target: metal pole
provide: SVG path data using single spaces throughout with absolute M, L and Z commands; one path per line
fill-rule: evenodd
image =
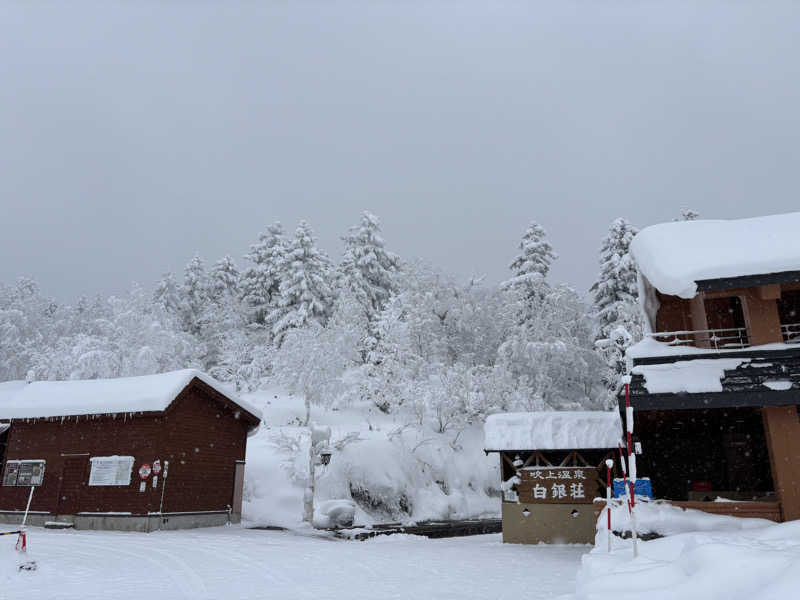
M 309 450 L 309 481 L 304 496 L 304 520 L 310 524 L 313 524 L 313 520 L 315 485 L 315 446 L 312 432 Z
M 165 491 L 167 480 L 168 469 L 169 461 L 165 460 L 164 465 L 162 479 L 162 489 L 160 501 L 159 512 L 159 520 L 160 518 L 159 527 L 159 531 L 163 522 L 163 508 Z
M 31 486 L 30 492 L 21 526 L 21 529 L 24 531 L 27 518 L 32 499 L 33 494 L 34 492 L 35 486 Z
M 613 465 L 613 460 L 607 459 L 605 463 L 607 467 L 607 492 L 606 496 L 607 518 L 607 530 L 608 552 L 611 553 L 612 549 L 612 538 L 611 515 L 612 482 L 612 475 L 611 473 Z

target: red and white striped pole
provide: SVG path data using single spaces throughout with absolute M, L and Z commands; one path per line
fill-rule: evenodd
M 625 456 L 622 449 L 621 444 L 618 444 L 619 456 L 620 463 L 623 476 L 623 491 L 625 495 L 629 510 L 630 512 L 630 504 L 628 500 L 628 488 L 627 471 L 625 459 Z
M 608 458 L 605 462 L 607 469 L 607 492 L 606 496 L 607 520 L 607 528 L 608 552 L 611 553 L 612 549 L 612 539 L 611 516 L 612 488 L 612 476 L 613 460 Z
M 626 381 L 625 386 L 626 416 L 626 429 L 629 475 L 628 486 L 629 505 L 634 558 L 638 557 L 638 540 L 635 515 L 635 485 L 637 472 L 636 471 L 636 459 L 632 442 L 632 435 L 634 426 L 633 419 L 633 408 L 630 403 L 630 384 Z

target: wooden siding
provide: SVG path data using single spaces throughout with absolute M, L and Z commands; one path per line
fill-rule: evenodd
M 759 518 L 766 519 L 777 522 L 781 522 L 781 508 L 779 502 L 714 502 L 692 501 L 670 501 L 671 504 L 682 508 L 699 510 L 704 512 L 713 514 L 734 516 L 746 518 Z
M 22 459 L 45 459 L 46 467 L 43 485 L 36 488 L 31 509 L 59 514 L 73 514 L 77 512 L 127 512 L 140 515 L 159 511 L 163 484 L 163 472 L 155 489 L 152 485 L 153 475 L 148 479 L 146 491 L 140 493 L 139 465 L 160 459 L 162 464 L 169 460 L 169 474 L 164 495 L 164 512 L 185 512 L 223 510 L 232 504 L 236 461 L 244 460 L 248 428 L 253 425 L 252 417 L 241 412 L 223 396 L 198 380 L 193 380 L 163 413 L 120 414 L 116 416 L 92 416 L 14 421 L 10 429 L 5 460 Z M 131 482 L 128 486 L 88 486 L 90 456 L 130 455 L 135 458 Z M 0 486 L 0 510 L 24 510 L 30 488 Z
M 683 331 L 695 329 L 692 319 L 691 301 L 677 296 L 667 295 L 656 292 L 659 303 L 659 308 L 657 312 L 655 330 L 664 332 L 675 331 Z

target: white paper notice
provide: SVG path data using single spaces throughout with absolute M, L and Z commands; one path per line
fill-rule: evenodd
M 109 456 L 107 457 L 93 457 L 90 459 L 91 463 L 91 468 L 89 482 L 88 486 L 126 486 L 130 484 L 132 467 L 134 462 L 134 457 L 128 456 Z

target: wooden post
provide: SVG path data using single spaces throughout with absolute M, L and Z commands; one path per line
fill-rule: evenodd
M 797 408 L 793 406 L 769 406 L 762 408 L 762 414 L 775 492 L 781 507 L 782 520 L 786 521 L 800 519 L 800 455 L 800 419 Z
M 748 331 L 750 345 L 754 346 L 771 343 L 779 343 L 783 341 L 782 337 L 780 319 L 775 298 L 767 297 L 767 292 L 759 289 L 740 296 L 743 306 L 743 310 Z

